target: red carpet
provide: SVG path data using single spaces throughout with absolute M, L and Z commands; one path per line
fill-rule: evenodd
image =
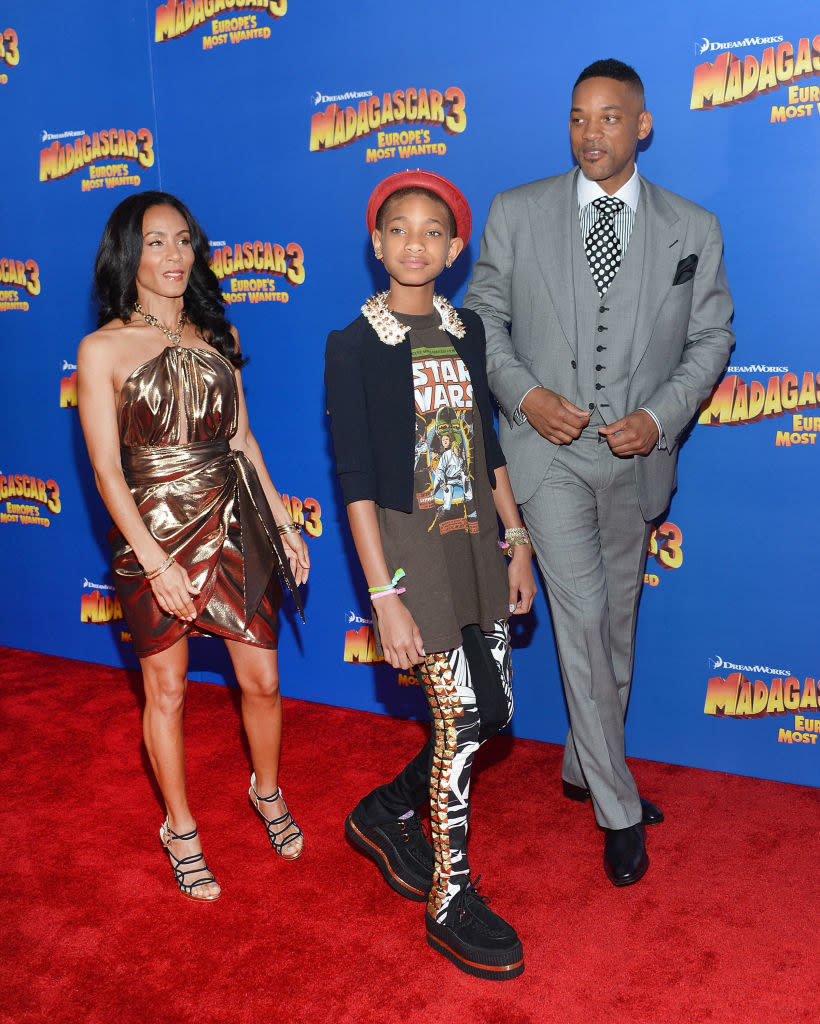
M 475 779 L 470 860 L 495 908 L 515 924 L 524 944 L 527 969 L 521 979 L 499 984 L 466 977 L 426 946 L 422 908 L 391 892 L 371 863 L 345 843 L 343 817 L 360 796 L 415 752 L 424 735 L 420 724 L 296 701 L 287 702 L 282 788 L 306 836 L 306 854 L 294 864 L 276 859 L 246 799 L 249 771 L 233 690 L 191 683 L 186 727 L 191 800 L 209 861 L 224 890 L 219 902 L 201 907 L 179 897 L 156 834 L 163 818 L 141 744 L 138 674 L 5 649 L 0 651 L 2 746 L 2 901 L 0 1021 L 16 1024 L 188 1024 L 280 1022 L 284 1024 L 525 1024 L 760 1024 L 817 1021 L 817 942 L 820 803 L 817 790 L 647 762 L 633 763 L 641 790 L 663 807 L 667 821 L 649 831 L 650 871 L 638 885 L 618 891 L 604 878 L 601 839 L 589 809 L 559 796 L 559 748 L 535 742 L 500 738 L 481 754 Z

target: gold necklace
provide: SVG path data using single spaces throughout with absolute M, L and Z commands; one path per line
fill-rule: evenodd
M 144 311 L 140 303 L 136 302 L 134 305 L 134 310 L 141 315 L 147 324 L 160 330 L 176 347 L 181 344 L 182 331 L 187 319 L 184 309 L 181 311 L 175 330 L 168 329 L 161 323 L 157 317 Z

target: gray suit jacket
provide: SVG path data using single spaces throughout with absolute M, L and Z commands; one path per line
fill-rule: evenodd
M 514 414 L 527 390 L 540 384 L 578 404 L 578 382 L 574 364 L 578 349 L 570 232 L 579 231 L 575 170 L 499 193 L 493 200 L 464 304 L 479 313 L 485 323 L 489 382 L 501 409 L 500 436 L 518 503 L 528 501 L 544 478 L 557 448 Z M 662 424 L 669 448 L 634 458 L 640 504 L 647 522 L 665 511 L 675 486 L 678 441 L 727 364 L 733 344 L 732 303 L 723 263 L 721 230 L 715 216 L 690 201 L 641 179 L 646 238 L 643 273 L 635 295 L 637 310 L 630 359 L 627 410 L 650 407 Z

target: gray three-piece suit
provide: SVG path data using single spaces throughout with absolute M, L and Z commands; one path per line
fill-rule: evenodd
M 636 785 L 625 763 L 624 720 L 631 682 L 635 629 L 650 523 L 666 510 L 675 486 L 678 441 L 725 367 L 733 343 L 731 298 L 723 265 L 721 232 L 716 217 L 695 204 L 643 180 L 632 232 L 617 275 L 603 298 L 598 293 L 584 255 L 574 170 L 499 194 L 493 201 L 464 304 L 480 313 L 486 329 L 489 381 L 501 409 L 500 435 L 515 496 L 522 509 L 547 586 L 570 719 L 562 773 L 567 782 L 590 789 L 598 823 L 607 828 L 624 828 L 642 820 Z M 527 391 L 540 384 L 591 413 L 591 423 L 571 445 L 555 445 L 539 435 L 520 413 L 519 405 Z M 666 447 L 644 456 L 617 458 L 599 437 L 597 426 L 613 422 L 642 407 L 650 408 L 662 425 Z

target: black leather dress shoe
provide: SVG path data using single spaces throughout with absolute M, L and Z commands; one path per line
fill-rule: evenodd
M 624 886 L 633 884 L 641 879 L 649 866 L 649 860 L 645 850 L 643 825 L 640 823 L 623 829 L 604 829 L 605 835 L 604 865 L 607 876 L 615 886 Z
M 659 824 L 664 821 L 663 812 L 657 806 L 641 797 L 640 801 L 642 810 L 642 824 L 647 825 Z M 563 795 L 567 798 L 579 802 L 585 802 L 590 799 L 590 794 L 588 789 L 576 786 L 562 779 Z

